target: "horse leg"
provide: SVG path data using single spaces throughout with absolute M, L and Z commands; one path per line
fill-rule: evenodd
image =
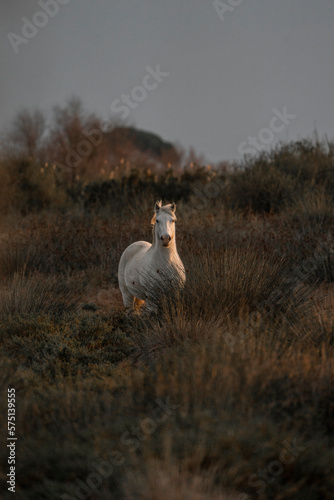
M 121 289 L 124 306 L 125 308 L 130 310 L 134 309 L 134 302 L 135 298 L 134 297 L 131 293 L 126 290 L 125 292 L 124 288 L 122 291 Z
M 145 303 L 145 301 L 143 300 L 137 299 L 139 298 L 134 297 L 134 307 L 135 311 L 139 313 L 141 308 Z

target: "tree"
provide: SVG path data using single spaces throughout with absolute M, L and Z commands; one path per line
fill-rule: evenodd
M 29 111 L 28 109 L 24 109 L 19 112 L 15 118 L 11 127 L 6 135 L 7 148 L 9 148 L 16 154 L 20 156 L 25 156 L 36 160 L 43 148 L 43 137 L 45 130 L 45 118 L 43 114 L 40 110 L 36 109 L 33 111 Z
M 84 175 L 90 171 L 94 171 L 102 161 L 104 153 L 103 134 L 100 121 L 94 114 L 88 116 L 80 99 L 76 97 L 72 97 L 64 107 L 58 106 L 54 107 L 53 112 L 53 118 L 49 135 L 49 157 L 60 166 L 62 170 L 62 174 L 68 177 L 72 186 L 74 185 L 76 177 Z

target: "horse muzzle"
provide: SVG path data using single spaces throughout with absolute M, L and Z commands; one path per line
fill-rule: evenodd
M 161 238 L 162 243 L 163 247 L 168 247 L 171 241 L 171 236 L 169 235 L 162 235 Z

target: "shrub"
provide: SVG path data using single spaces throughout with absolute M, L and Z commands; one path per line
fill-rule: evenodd
M 284 208 L 302 197 L 315 186 L 322 186 L 331 198 L 334 187 L 334 149 L 330 143 L 327 147 L 321 143 L 312 143 L 312 141 L 305 140 L 278 146 L 269 152 L 262 152 L 258 156 L 246 158 L 241 164 L 237 165 L 236 171 L 230 175 L 230 186 L 224 195 L 227 205 L 234 209 L 249 210 L 261 213 L 272 213 L 279 212 Z
M 90 183 L 85 186 L 83 195 L 84 199 L 84 206 L 86 210 L 99 209 L 106 206 L 110 209 L 116 209 L 120 212 L 127 206 L 130 199 L 132 204 L 136 203 L 138 204 L 144 199 L 151 199 L 153 204 L 155 199 L 159 198 L 177 202 L 181 200 L 187 201 L 191 194 L 191 183 L 187 180 L 181 180 L 168 172 L 158 176 L 154 176 L 147 172 L 142 172 L 133 170 L 131 175 L 123 177 L 117 180 L 111 180 L 107 181 Z
M 237 172 L 230 177 L 230 183 L 225 195 L 228 206 L 234 209 L 247 210 L 262 213 L 274 213 L 280 211 L 285 204 L 291 202 L 295 193 L 296 184 L 294 180 L 291 176 L 281 172 L 267 162 L 260 159 L 250 167 L 245 170 Z
M 23 215 L 33 212 L 40 211 L 51 207 L 56 208 L 69 206 L 69 199 L 64 190 L 58 183 L 55 170 L 49 164 L 40 164 L 30 159 L 24 158 L 15 158 L 4 160 L 0 165 L 0 172 L 2 180 L 0 187 L 0 212 L 5 214 L 18 211 Z

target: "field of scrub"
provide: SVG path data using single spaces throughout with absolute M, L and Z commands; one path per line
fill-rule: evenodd
M 86 499 L 201 500 L 296 499 L 305 500 L 330 499 L 334 490 L 333 376 L 334 242 L 334 146 L 303 141 L 282 146 L 235 166 L 215 168 L 193 164 L 182 169 L 135 166 L 111 178 L 81 179 L 62 179 L 44 166 L 32 159 L 8 158 L 1 163 L 0 272 L 0 331 L 1 423 L 2 435 L 7 438 L 7 388 L 16 388 L 16 495 L 21 500 Z M 187 282 L 181 296 L 161 299 L 159 314 L 146 317 L 125 314 L 117 281 L 117 271 L 120 254 L 133 240 L 151 240 L 151 219 L 156 198 L 177 204 L 177 248 L 187 271 Z M 7 489 L 8 451 L 4 438 L 0 456 L 0 477 L 4 499 L 12 498 Z

